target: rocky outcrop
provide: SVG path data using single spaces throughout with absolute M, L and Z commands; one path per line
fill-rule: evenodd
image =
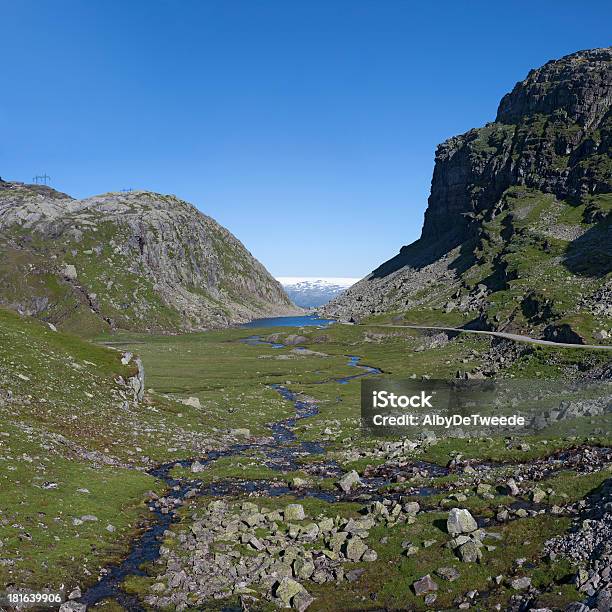
M 490 311 L 497 292 L 507 291 L 519 283 L 525 293 L 541 289 L 555 277 L 596 293 L 612 269 L 610 218 L 612 202 L 612 48 L 577 52 L 533 71 L 501 100 L 495 121 L 445 141 L 437 148 L 432 184 L 421 237 L 322 309 L 326 315 L 353 319 L 386 311 L 404 311 L 423 306 L 474 313 L 481 325 L 500 328 L 513 327 L 523 329 L 534 322 L 521 313 Z M 518 251 L 534 258 L 534 264 L 550 271 L 550 280 L 529 287 L 515 255 Z M 549 314 L 548 322 L 579 312 L 573 295 L 570 303 Z
M 560 198 L 574 197 L 579 198 L 588 194 L 607 193 L 611 192 L 610 151 L 612 139 L 612 49 L 598 49 L 577 53 L 549 63 L 532 72 L 501 100 L 495 122 L 450 139 L 438 146 L 431 193 L 422 236 L 424 240 L 438 240 L 446 236 L 453 247 L 466 238 L 476 215 L 483 211 L 491 211 L 505 190 L 514 185 L 521 185 L 554 194 Z
M 3 182 L 0 186 L 0 247 L 4 255 L 0 267 L 0 303 L 19 311 L 68 328 L 95 332 L 116 328 L 143 330 L 181 330 L 223 326 L 259 317 L 289 314 L 297 311 L 280 285 L 231 233 L 190 204 L 172 196 L 140 191 L 128 193 L 110 193 L 78 201 L 47 187 Z

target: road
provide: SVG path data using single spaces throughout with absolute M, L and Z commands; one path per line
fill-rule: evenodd
M 519 342 L 562 348 L 592 349 L 601 350 L 612 350 L 612 345 L 598 345 L 580 344 L 564 343 L 534 338 L 523 335 L 504 332 L 479 330 L 438 326 L 403 325 L 391 324 L 360 324 L 360 326 L 369 327 L 403 328 L 427 330 L 435 330 L 477 334 L 494 336 Z

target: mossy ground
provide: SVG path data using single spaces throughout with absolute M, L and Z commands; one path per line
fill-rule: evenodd
M 52 331 L 46 326 L 0 310 L 0 374 L 15 398 L 4 406 L 1 446 L 3 497 L 0 520 L 1 555 L 15 564 L 0 566 L 0 581 L 33 586 L 93 581 L 101 565 L 124 554 L 145 510 L 145 492 L 162 486 L 141 470 L 147 465 L 207 455 L 205 451 L 269 437 L 268 424 L 294 415 L 294 408 L 269 386 L 277 382 L 318 401 L 319 414 L 296 423 L 298 441 L 326 441 L 329 457 L 360 471 L 385 460 L 370 456 L 351 463 L 342 453 L 352 447 L 372 449 L 378 442 L 362 435 L 359 426 L 359 378 L 340 385 L 337 379 L 363 372 L 348 365 L 348 355 L 359 355 L 361 364 L 376 366 L 388 377 L 427 376 L 444 378 L 480 365 L 492 343 L 489 337 L 458 335 L 443 347 L 430 348 L 419 332 L 336 325 L 326 329 L 304 329 L 305 346 L 322 355 L 301 354 L 288 347 L 275 349 L 266 344 L 249 345 L 241 341 L 251 334 L 295 333 L 295 329 L 254 330 L 236 329 L 178 336 L 123 335 L 112 337 L 113 347 L 137 352 L 145 362 L 147 401 L 125 412 L 116 393 L 115 377 L 132 375 L 134 369 L 119 364 L 119 351 Z M 307 587 L 317 598 L 313 610 L 421 607 L 410 586 L 415 579 L 443 565 L 457 565 L 440 527 L 444 512 L 426 512 L 411 526 L 372 531 L 370 544 L 380 555 L 359 582 Z M 546 515 L 497 527 L 503 538 L 482 564 L 461 564 L 461 579 L 450 584 L 440 580 L 439 603 L 445 605 L 469 588 L 490 592 L 488 602 L 503 602 L 512 594 L 506 587 L 491 589 L 490 575 L 511 574 L 514 558 L 526 557 L 535 563 L 529 574 L 542 585 L 549 585 L 549 602 L 575 600 L 576 592 L 562 582 L 571 568 L 539 559 L 542 541 L 567 529 L 568 519 Z M 529 439 L 529 451 L 509 447 L 504 440 L 442 440 L 426 449 L 417 459 L 445 465 L 458 451 L 468 458 L 497 462 L 527 462 L 582 440 L 537 436 Z M 602 353 L 539 347 L 506 369 L 502 375 L 560 378 L 577 365 L 602 363 Z M 220 458 L 199 475 L 175 468 L 174 476 L 209 481 L 224 479 L 270 479 L 285 482 L 306 472 L 281 473 L 261 465 L 259 454 L 246 451 L 241 457 Z M 551 504 L 590 493 L 610 472 L 579 476 L 570 471 L 557 474 L 546 484 L 556 492 L 545 502 Z M 98 466 L 57 443 L 51 434 L 61 434 L 84 449 L 109 455 L 131 467 Z M 360 505 L 328 503 L 317 499 L 301 499 L 311 516 L 320 513 L 356 513 Z M 500 491 L 490 500 L 471 494 L 464 506 L 483 516 L 492 516 L 496 507 L 508 500 Z M 432 538 L 439 541 L 412 559 L 401 555 L 401 542 L 407 538 L 419 543 Z M 73 517 L 94 514 L 99 520 L 74 527 Z M 148 581 L 130 580 L 125 589 L 145 592 Z M 312 479 L 321 488 L 335 488 L 334 479 Z M 433 486 L 452 486 L 452 477 L 441 477 Z M 267 506 L 286 503 L 291 497 L 265 500 Z M 249 428 L 251 438 L 231 433 L 235 428 Z M 200 408 L 180 403 L 190 397 L 198 397 Z M 44 482 L 57 483 L 57 488 L 42 489 Z M 314 455 L 306 460 L 314 463 L 326 457 Z M 95 609 L 115 609 L 107 601 Z M 603 435 L 598 443 L 612 443 Z M 196 499 L 183 512 L 202 501 Z M 108 523 L 117 531 L 106 531 Z

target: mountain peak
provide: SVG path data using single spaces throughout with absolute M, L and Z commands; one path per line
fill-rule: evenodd
M 0 271 L 0 282 L 6 289 L 0 298 L 2 303 L 22 313 L 37 316 L 58 326 L 88 333 L 98 333 L 116 328 L 140 330 L 186 330 L 218 327 L 262 317 L 297 313 L 296 309 L 279 284 L 231 233 L 191 204 L 173 196 L 144 191 L 108 193 L 77 200 L 44 186 L 6 183 L 0 189 L 0 245 L 5 255 Z
M 574 122 L 587 128 L 599 122 L 609 110 L 612 98 L 612 47 L 580 51 L 555 60 L 550 61 L 541 67 L 530 71 L 524 80 L 516 84 L 512 91 L 504 96 L 499 105 L 496 122 L 511 124 L 519 122 L 524 117 L 538 113 L 548 115 L 555 113 L 563 113 Z
M 513 330 L 557 338 L 588 338 L 611 327 L 612 254 L 612 49 L 595 49 L 572 54 L 531 71 L 500 103 L 497 121 L 448 139 L 437 148 L 431 190 L 421 237 L 325 307 L 326 316 L 356 318 L 387 312 L 403 312 L 414 320 L 421 320 L 425 308 L 428 320 L 447 321 L 492 329 Z

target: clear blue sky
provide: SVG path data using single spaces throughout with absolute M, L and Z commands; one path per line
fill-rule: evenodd
M 533 67 L 575 50 L 611 44 L 612 3 L 608 1 L 457 1 L 420 2 L 384 0 L 80 0 L 0 0 L 2 24 L 0 90 L 0 177 L 29 182 L 35 173 L 51 174 L 53 186 L 77 197 L 130 187 L 175 194 L 190 201 L 231 230 L 276 275 L 362 276 L 418 236 L 429 190 L 435 146 L 442 140 L 493 119 L 499 98 Z

